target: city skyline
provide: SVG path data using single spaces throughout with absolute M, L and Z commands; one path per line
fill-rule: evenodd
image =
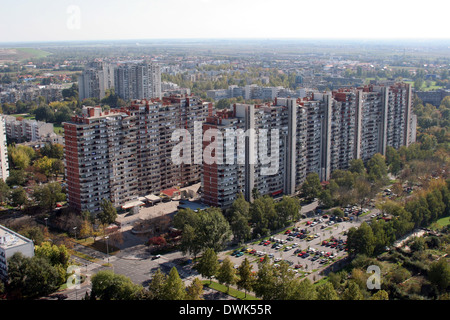
M 0 28 L 9 32 L 0 34 L 0 43 L 21 42 L 118 40 L 153 39 L 241 39 L 249 38 L 262 39 L 311 39 L 318 38 L 369 39 L 448 39 L 445 16 L 447 4 L 437 0 L 431 0 L 426 7 L 413 6 L 404 1 L 391 2 L 386 0 L 378 1 L 377 6 L 361 5 L 358 1 L 350 0 L 336 2 L 325 0 L 320 3 L 314 2 L 283 0 L 277 2 L 248 0 L 244 1 L 194 0 L 145 1 L 131 0 L 125 3 L 120 1 L 102 1 L 88 2 L 84 0 L 50 2 L 46 0 L 39 1 L 20 1 L 8 4 L 0 15 Z M 418 20 L 411 19 L 420 15 L 422 19 Z

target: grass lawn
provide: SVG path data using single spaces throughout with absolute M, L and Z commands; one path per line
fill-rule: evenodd
M 64 129 L 62 125 L 60 125 L 54 124 L 54 132 L 59 135 L 63 135 L 64 131 Z
M 12 116 L 16 117 L 17 118 L 21 117 L 22 118 L 28 120 L 35 120 L 35 116 L 34 115 L 26 114 L 13 114 Z
M 248 293 L 247 292 L 246 297 L 244 292 L 235 289 L 231 287 L 228 290 L 227 286 L 218 283 L 213 281 L 212 280 L 211 284 L 209 280 L 203 280 L 202 282 L 204 286 L 227 294 L 238 299 L 243 300 L 260 300 L 254 296 Z
M 442 229 L 444 227 L 450 224 L 450 216 L 446 217 L 444 217 L 438 220 L 430 225 L 430 228 L 434 230 L 438 229 Z
M 18 58 L 24 60 L 35 58 L 37 58 L 37 59 L 46 57 L 52 53 L 38 49 L 30 48 L 16 48 Z

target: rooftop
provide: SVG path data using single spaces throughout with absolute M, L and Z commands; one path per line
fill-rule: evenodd
M 29 239 L 28 239 L 1 225 L 0 226 L 0 248 L 5 249 L 9 249 L 13 247 L 22 245 L 33 241 Z

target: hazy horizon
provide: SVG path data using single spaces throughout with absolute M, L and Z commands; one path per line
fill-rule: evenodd
M 134 0 L 123 1 L 113 0 L 106 1 L 68 0 L 55 1 L 45 0 L 18 0 L 4 5 L 0 17 L 0 27 L 3 31 L 0 35 L 0 43 L 96 42 L 101 41 L 144 41 L 234 39 L 257 39 L 261 40 L 282 39 L 324 40 L 329 39 L 362 40 L 390 40 L 437 39 L 446 40 L 450 38 L 447 23 L 448 3 L 438 0 L 429 0 L 426 6 L 416 6 L 405 0 L 394 1 L 382 0 L 373 5 L 354 0 L 343 0 L 339 2 L 328 0 L 315 1 L 289 0 L 226 0 L 152 0 L 148 1 Z

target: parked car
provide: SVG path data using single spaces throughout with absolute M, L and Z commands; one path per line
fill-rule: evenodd
M 236 250 L 230 255 L 235 256 L 239 253 L 240 253 L 240 250 Z

